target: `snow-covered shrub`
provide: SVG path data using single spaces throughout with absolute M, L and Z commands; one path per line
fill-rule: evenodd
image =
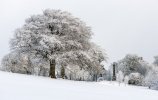
M 122 72 L 123 71 L 119 71 L 117 74 L 116 79 L 119 83 L 119 84 L 123 82 L 124 78 L 124 76 Z
M 66 75 L 67 79 L 71 80 L 84 81 L 92 81 L 92 80 L 88 71 L 84 70 L 81 70 L 79 66 L 75 65 L 69 65 L 65 67 L 66 69 L 65 68 L 66 73 L 65 71 L 65 77 Z
M 143 77 L 144 78 L 140 73 L 131 73 L 129 76 L 128 84 L 136 85 L 141 86 L 143 81 Z
M 129 80 L 129 76 L 125 76 L 124 79 L 124 83 L 127 84 L 128 84 Z

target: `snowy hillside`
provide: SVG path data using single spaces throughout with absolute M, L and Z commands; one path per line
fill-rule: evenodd
M 49 78 L 32 76 L 16 74 L 9 73 L 0 71 L 0 100 L 157 100 L 158 98 L 158 91 L 150 90 L 146 88 L 142 87 L 128 86 L 123 85 L 122 83 L 120 87 L 117 83 L 103 82 L 80 82 L 64 80 L 54 80 Z

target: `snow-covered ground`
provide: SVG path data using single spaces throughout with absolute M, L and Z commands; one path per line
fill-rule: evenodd
M 15 74 L 11 73 L 3 72 L 0 71 L 0 100 L 158 100 L 158 91 L 152 90 L 150 90 L 144 87 L 128 86 L 123 85 L 125 84 L 118 85 L 118 83 L 110 82 L 80 82 L 65 80 L 56 80 L 44 77 L 31 76 L 27 75 Z

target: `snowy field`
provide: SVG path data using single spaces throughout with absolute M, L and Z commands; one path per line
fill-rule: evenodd
M 64 80 L 56 80 L 48 78 L 42 77 L 24 75 L 16 74 L 9 73 L 0 71 L 0 100 L 158 100 L 158 91 L 148 89 L 143 87 L 129 86 L 125 86 L 125 84 L 118 85 L 118 83 L 106 82 L 80 82 Z

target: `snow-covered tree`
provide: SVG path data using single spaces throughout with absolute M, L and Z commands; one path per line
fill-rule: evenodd
M 129 75 L 131 73 L 136 73 L 137 72 L 145 76 L 149 67 L 150 67 L 148 63 L 143 60 L 143 58 L 136 55 L 133 55 L 129 54 L 124 57 L 126 58 L 124 58 L 118 62 L 118 66 L 116 67 L 118 67 L 117 72 L 120 71 L 122 71 L 124 75 Z
M 156 56 L 155 55 L 153 64 L 156 66 L 158 66 L 158 56 Z
M 96 76 L 102 73 L 103 67 L 101 63 L 106 60 L 106 57 L 102 50 L 95 44 L 91 42 L 90 41 L 92 34 L 93 34 L 90 28 L 84 22 L 77 18 L 73 16 L 69 13 L 58 10 L 53 10 L 47 9 L 40 15 L 34 15 L 27 19 L 26 20 L 24 25 L 20 28 L 15 31 L 15 34 L 13 39 L 11 40 L 10 45 L 12 52 L 19 52 L 19 54 L 24 54 L 28 57 L 25 57 L 30 59 L 29 55 L 30 56 L 32 56 L 30 61 L 31 65 L 26 66 L 37 70 L 35 71 L 31 71 L 31 75 L 36 73 L 34 72 L 41 73 L 40 75 L 42 75 L 42 73 L 49 74 L 48 70 L 50 70 L 50 66 L 47 65 L 51 65 L 52 61 L 55 61 L 55 68 L 58 69 L 62 68 L 63 65 L 65 69 L 65 72 L 68 68 L 66 67 L 69 66 L 71 70 L 70 73 L 74 75 L 75 71 L 79 72 L 83 70 L 84 71 L 88 72 L 89 77 L 92 77 L 91 81 L 94 76 Z M 74 67 L 70 65 L 73 65 L 78 66 L 77 70 L 73 70 Z M 3 60 L 6 63 L 2 65 L 4 66 L 7 64 L 7 60 Z M 79 74 L 81 78 L 85 74 Z M 13 65 L 9 65 L 10 67 L 14 67 Z M 8 60 L 11 60 L 9 56 Z M 58 72 L 57 69 L 56 72 Z M 55 78 L 55 76 L 52 77 Z M 42 66 L 45 65 L 47 66 Z
M 149 87 L 151 89 L 157 89 L 158 91 L 158 68 L 157 67 L 153 67 L 148 73 L 144 80 L 144 85 Z

